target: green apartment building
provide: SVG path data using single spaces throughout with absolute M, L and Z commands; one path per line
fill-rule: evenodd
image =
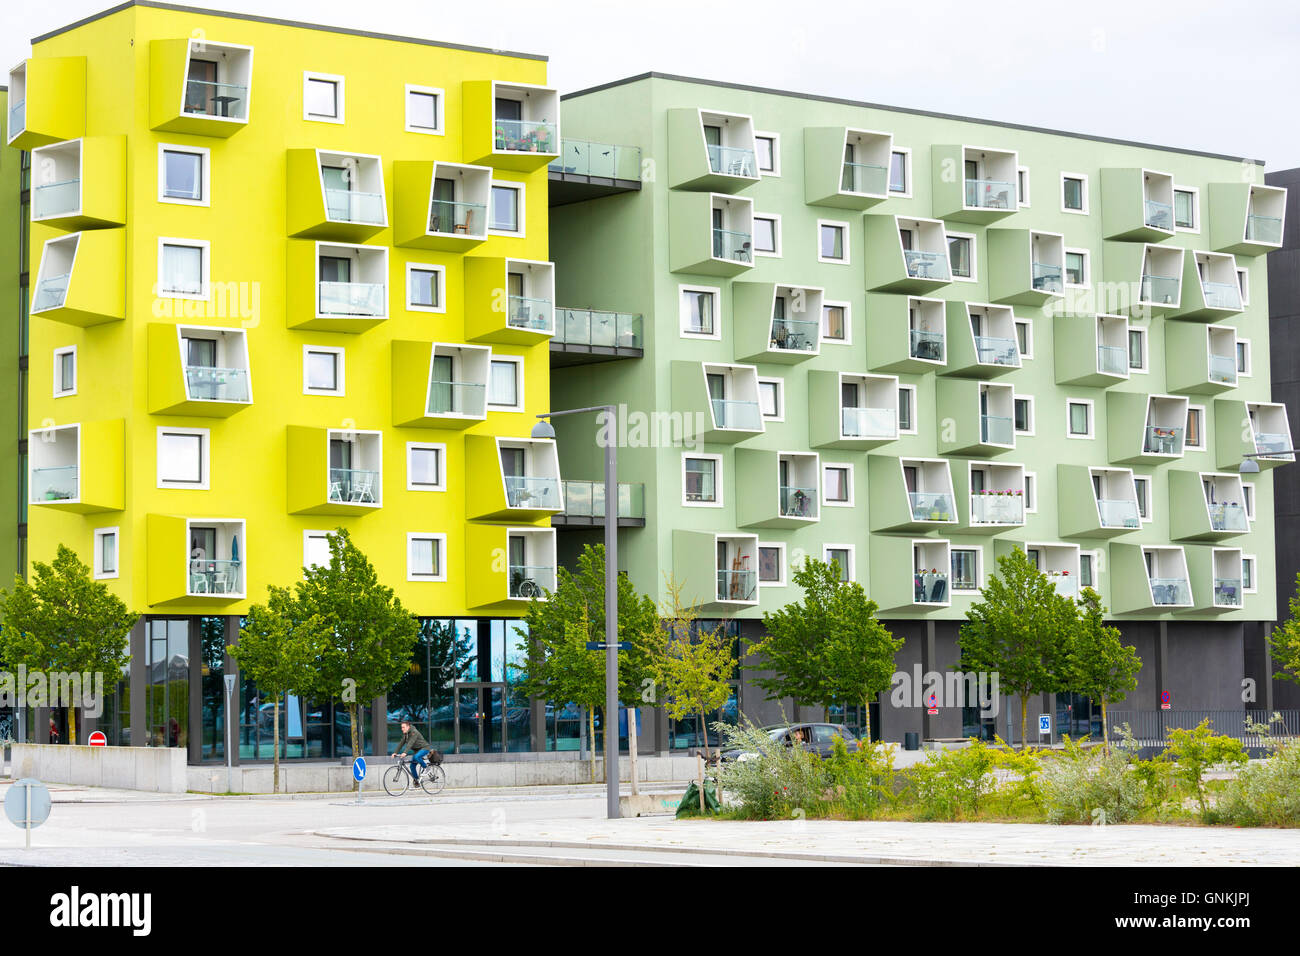
M 879 603 L 881 617 L 905 642 L 898 669 L 946 672 L 958 660 L 957 630 L 1000 554 L 1021 546 L 1066 594 L 1092 585 L 1145 664 L 1126 709 L 1197 709 L 1240 710 L 1250 705 L 1247 645 L 1275 615 L 1272 469 L 1292 456 L 1261 458 L 1258 474 L 1240 475 L 1242 455 L 1292 448 L 1285 407 L 1270 400 L 1266 252 L 1280 246 L 1285 190 L 1264 185 L 1262 168 L 1252 160 L 651 73 L 566 96 L 565 139 L 641 148 L 641 182 L 594 198 L 552 197 L 550 228 L 559 303 L 593 310 L 562 313 L 569 339 L 612 345 L 552 373 L 553 408 L 624 405 L 620 426 L 620 562 L 639 588 L 661 599 L 667 575 L 746 643 L 761 632 L 762 614 L 799 598 L 790 569 L 806 555 L 834 560 Z M 582 529 L 602 459 L 589 422 L 556 419 L 568 513 L 559 519 L 561 561 L 600 532 Z M 992 732 L 994 722 L 949 699 L 934 713 L 882 703 L 871 725 L 889 740 Z M 1101 729 L 1087 699 L 1068 694 L 1029 702 L 1073 735 Z M 782 715 L 741 669 L 731 710 L 766 722 Z M 552 165 L 552 187 L 588 150 L 567 153 Z M 690 728 L 677 728 L 670 746 L 692 744 Z

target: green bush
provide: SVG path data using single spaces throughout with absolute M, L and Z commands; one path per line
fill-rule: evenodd
M 1169 795 L 1168 777 L 1163 768 L 1153 768 L 1150 761 L 1136 760 L 1138 748 L 1126 726 L 1120 729 L 1121 741 L 1107 752 L 1104 748 L 1085 748 L 1088 737 L 1078 741 L 1063 736 L 1063 750 L 1044 762 L 1040 782 L 1042 804 L 1048 823 L 1121 823 L 1131 821 L 1145 811 L 1158 807 Z
M 1234 780 L 1230 781 L 1217 802 L 1213 814 L 1217 821 L 1242 826 L 1300 826 L 1300 739 L 1278 742 L 1270 741 L 1269 746 L 1274 753 L 1267 759 L 1250 763 L 1241 769 Z M 1267 737 L 1270 729 L 1268 724 L 1251 724 L 1247 729 Z M 1274 721 L 1280 721 L 1280 715 L 1274 714 Z
M 747 720 L 738 725 L 714 724 L 723 742 L 722 750 L 738 749 L 746 756 L 723 765 L 720 771 L 724 795 L 731 795 L 739 802 L 735 808 L 741 816 L 752 819 L 788 818 L 801 810 L 806 817 L 823 813 L 823 794 L 828 790 L 828 778 L 822 759 L 809 751 L 772 740 L 771 736 Z
M 894 755 L 897 745 L 880 742 L 860 742 L 858 748 L 850 752 L 844 740 L 837 736 L 833 739 L 831 756 L 824 761 L 828 789 L 823 794 L 823 801 L 835 809 L 841 809 L 850 819 L 870 819 L 878 815 L 881 809 L 892 806 L 895 799 L 897 773 L 894 767 Z
M 1174 776 L 1187 785 L 1197 802 L 1202 820 L 1212 822 L 1207 802 L 1205 775 L 1211 768 L 1218 766 L 1239 766 L 1249 761 L 1241 740 L 1212 732 L 1207 718 L 1191 729 L 1173 729 L 1168 732 L 1169 743 L 1159 760 L 1175 762 Z
M 909 784 L 908 795 L 917 820 L 956 820 L 977 816 L 985 799 L 997 786 L 993 774 L 997 761 L 996 752 L 982 741 L 973 739 L 968 746 L 950 750 L 926 752 L 924 762 L 912 766 L 904 772 Z

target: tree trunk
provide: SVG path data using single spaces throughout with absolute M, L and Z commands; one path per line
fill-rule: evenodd
M 1021 749 L 1026 751 L 1028 746 L 1027 735 L 1027 702 L 1025 693 L 1021 692 L 1020 697 L 1021 725 Z
M 587 707 L 588 723 L 589 763 L 589 779 L 591 783 L 595 784 L 595 752 L 596 748 L 594 720 L 594 707 Z
M 1107 701 L 1103 696 L 1101 703 L 1103 726 L 1103 735 L 1104 751 L 1109 755 L 1109 747 Z
M 626 711 L 628 723 L 628 732 L 630 767 L 631 791 L 633 795 L 639 794 L 639 789 L 637 775 L 637 730 L 636 726 L 637 708 L 627 706 Z
M 872 738 L 871 731 L 871 722 L 869 706 L 869 699 L 863 701 L 863 709 L 865 733 L 865 741 L 869 746 Z
M 279 759 L 280 755 L 279 738 L 280 695 L 276 694 L 273 713 L 273 787 L 273 793 L 279 794 L 279 780 L 280 768 Z
M 348 704 L 348 709 L 350 728 L 351 747 L 354 760 L 361 755 L 358 736 L 358 726 L 357 703 L 354 701 Z M 358 791 L 361 786 L 361 781 L 357 780 L 354 774 L 354 791 Z
M 710 752 L 705 711 L 700 710 L 700 726 L 703 734 L 704 746 L 704 755 L 706 762 L 709 758 Z
M 77 743 L 76 720 L 76 708 L 71 706 L 67 708 L 68 726 L 68 743 L 74 745 Z

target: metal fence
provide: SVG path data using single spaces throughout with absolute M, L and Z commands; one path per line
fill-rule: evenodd
M 1132 711 L 1108 710 L 1110 728 L 1115 728 L 1128 723 L 1136 742 L 1145 747 L 1164 748 L 1168 743 L 1168 731 L 1176 729 L 1191 729 L 1208 718 L 1210 727 L 1215 733 L 1240 739 L 1247 749 L 1266 747 L 1268 740 L 1265 736 L 1247 731 L 1246 723 L 1269 724 L 1275 712 L 1281 716 L 1281 722 L 1270 725 L 1268 736 L 1272 738 L 1300 736 L 1300 710 L 1267 711 L 1263 710 L 1150 710 Z

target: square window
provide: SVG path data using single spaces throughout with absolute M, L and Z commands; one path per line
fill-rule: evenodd
M 823 468 L 823 500 L 826 505 L 847 506 L 853 506 L 853 466 L 849 464 L 836 464 L 826 464 Z
M 205 206 L 209 205 L 209 151 L 205 148 L 179 146 L 164 144 L 159 146 L 159 193 L 158 198 L 160 202 Z
M 773 215 L 754 215 L 753 220 L 753 234 L 754 250 L 757 255 L 780 256 L 780 217 Z
M 205 300 L 209 298 L 208 265 L 209 242 L 202 240 L 191 240 L 160 238 L 159 243 L 157 288 L 159 296 L 199 300 Z
M 407 283 L 407 310 L 420 311 L 445 313 L 445 304 L 443 300 L 444 276 L 444 269 L 440 266 L 412 263 L 406 265 Z
M 445 460 L 446 448 L 445 444 L 433 444 L 407 443 L 407 490 L 416 491 L 446 491 L 445 478 Z
M 1085 287 L 1089 285 L 1089 255 L 1087 250 L 1075 249 L 1066 249 L 1065 254 L 1065 285 L 1076 287 Z
M 490 366 L 487 402 L 491 407 L 516 409 L 521 408 L 523 366 L 521 360 L 494 358 Z
M 306 72 L 304 76 L 303 103 L 305 120 L 344 123 L 344 78 L 339 76 Z
M 721 468 L 721 457 L 712 455 L 708 456 L 689 456 L 683 455 L 683 500 L 686 505 L 722 506 L 722 492 L 719 480 L 719 475 Z
M 304 346 L 304 394 L 324 394 L 341 396 L 345 393 L 344 384 L 344 349 L 338 348 Z
M 442 534 L 426 533 L 409 533 L 407 537 L 408 547 L 408 581 L 445 581 L 444 556 L 446 536 Z
M 204 490 L 208 488 L 208 441 L 209 433 L 207 429 L 183 429 L 159 428 L 157 432 L 157 487 L 162 488 L 187 488 Z
M 443 130 L 443 90 L 435 88 L 407 85 L 405 89 L 406 93 L 406 131 L 430 134 L 441 134 Z
M 850 341 L 849 308 L 848 303 L 834 303 L 824 302 L 823 307 L 822 337 L 823 341 L 847 345 Z
M 1032 396 L 1027 397 L 1015 396 L 1014 401 L 1014 426 L 1017 434 L 1034 435 L 1034 400 Z
M 951 589 L 955 592 L 973 592 L 979 590 L 979 575 L 980 549 L 969 549 L 953 548 L 950 553 L 951 571 Z
M 1086 214 L 1088 210 L 1088 177 L 1079 174 L 1063 173 L 1061 183 L 1062 211 L 1082 214 Z
M 916 434 L 918 430 L 916 415 L 916 401 L 917 389 L 915 385 L 900 385 L 898 396 L 898 429 L 900 433 Z
M 77 394 L 77 346 L 72 346 L 56 350 L 53 354 L 53 393 L 55 398 L 73 395 Z
M 779 379 L 759 379 L 759 402 L 762 415 L 765 419 L 777 421 L 783 420 L 783 381 Z
M 508 186 L 494 183 L 491 188 L 491 198 L 489 231 L 496 233 L 506 233 L 520 236 L 524 235 L 522 212 L 524 208 L 523 186 Z
M 755 146 L 758 169 L 764 174 L 774 176 L 780 176 L 779 147 L 779 135 L 772 133 L 755 133 Z
M 951 265 L 951 272 L 953 279 L 959 280 L 963 279 L 973 281 L 977 278 L 975 268 L 975 245 L 973 236 L 948 233 L 949 256 Z
M 1176 230 L 1182 230 L 1194 232 L 1198 231 L 1199 211 L 1199 191 L 1195 189 L 1176 187 L 1174 191 L 1174 217 Z
M 1093 408 L 1091 400 L 1067 400 L 1067 433 L 1069 437 L 1080 438 L 1092 438 L 1092 414 Z
M 698 336 L 718 338 L 720 334 L 717 311 L 718 311 L 719 294 L 718 289 L 681 287 L 681 317 L 680 333 L 685 336 Z
M 888 192 L 906 196 L 910 195 L 910 161 L 911 155 L 909 150 L 894 150 L 891 154 Z
M 823 262 L 849 263 L 848 238 L 848 228 L 846 223 L 818 221 L 819 236 L 818 259 Z
M 785 575 L 785 545 L 778 543 L 772 544 L 760 543 L 758 547 L 758 579 L 761 584 L 769 584 L 777 586 L 782 586 L 786 584 Z
M 837 566 L 840 573 L 839 580 L 843 583 L 847 583 L 853 580 L 853 548 L 845 545 L 827 545 L 824 550 L 824 561 L 828 564 L 833 564 Z
M 94 534 L 94 540 L 93 575 L 95 579 L 117 578 L 119 574 L 119 527 L 95 529 Z

